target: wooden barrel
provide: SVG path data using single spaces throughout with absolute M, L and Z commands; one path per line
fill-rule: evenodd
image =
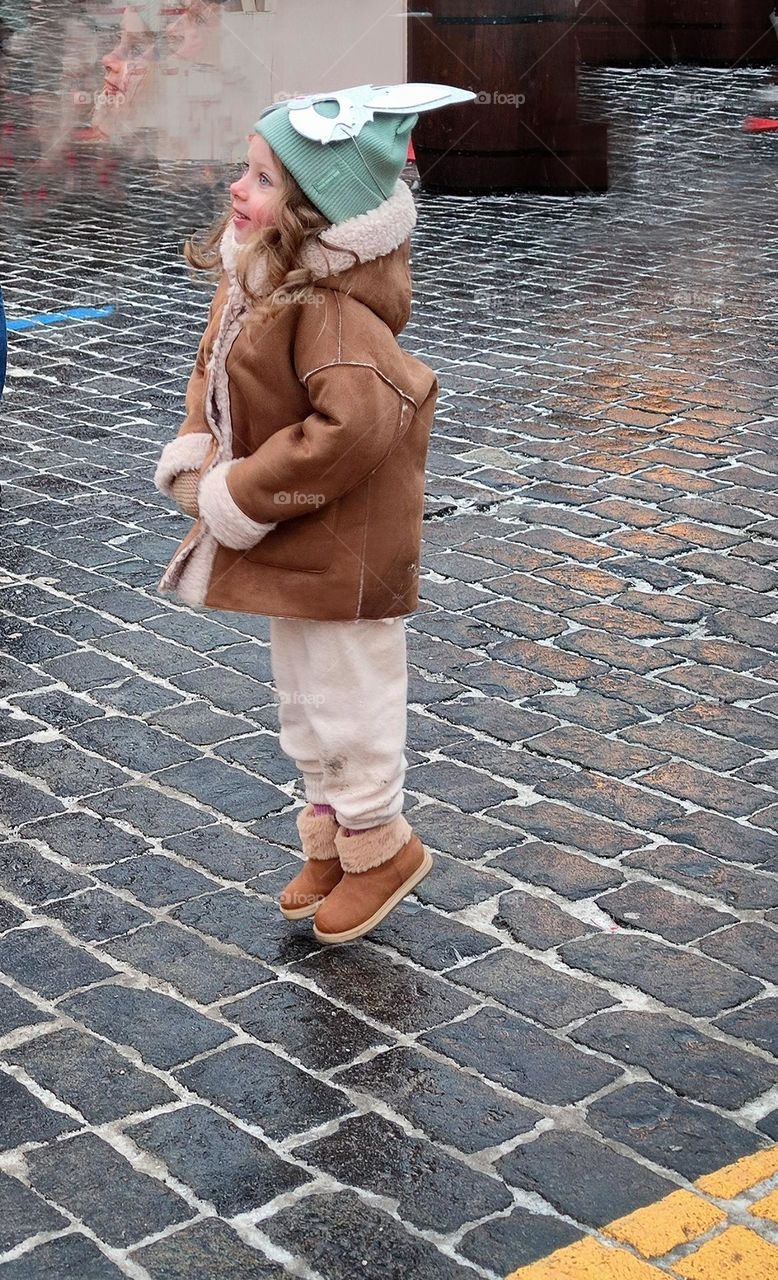
M 776 6 L 776 0 L 646 0 L 647 42 L 659 50 L 667 61 L 725 66 L 769 65 L 778 60 L 778 43 L 770 19 L 770 13 Z
M 607 189 L 607 126 L 578 120 L 577 51 L 574 34 L 575 0 L 425 0 L 416 0 L 417 10 L 409 9 L 409 79 L 454 84 L 477 92 L 477 102 L 421 115 L 412 137 L 421 179 L 426 189 L 453 192 L 537 190 L 559 192 Z
M 655 65 L 663 60 L 650 43 L 647 25 L 647 0 L 579 0 L 575 26 L 576 41 L 581 62 L 593 65 Z

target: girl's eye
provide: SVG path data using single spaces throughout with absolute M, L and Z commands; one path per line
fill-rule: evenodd
M 265 183 L 268 185 L 272 185 L 271 181 L 267 174 L 262 173 L 259 177 L 260 184 Z

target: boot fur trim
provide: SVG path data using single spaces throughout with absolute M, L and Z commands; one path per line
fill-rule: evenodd
M 335 841 L 338 824 L 334 816 L 330 815 L 316 816 L 313 804 L 308 803 L 299 813 L 296 820 L 304 854 L 311 859 L 330 859 L 337 856 Z
M 338 829 L 335 839 L 336 847 L 344 870 L 353 873 L 363 872 L 388 861 L 409 841 L 413 833 L 410 825 L 404 815 L 399 814 L 387 824 L 347 837 L 343 828 Z

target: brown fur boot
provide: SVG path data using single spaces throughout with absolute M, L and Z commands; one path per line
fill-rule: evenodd
M 306 860 L 302 869 L 282 892 L 279 898 L 280 910 L 287 919 L 294 920 L 313 916 L 320 904 L 339 882 L 343 874 L 335 842 L 338 825 L 334 815 L 315 816 L 313 804 L 307 804 L 297 817 L 297 825 Z
M 320 942 L 335 943 L 351 941 L 369 932 L 427 875 L 433 864 L 432 856 L 424 847 L 402 814 L 387 824 L 349 837 L 340 827 L 334 840 L 345 873 L 314 915 L 314 934 Z

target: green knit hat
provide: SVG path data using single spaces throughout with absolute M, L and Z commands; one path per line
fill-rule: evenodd
M 283 164 L 291 173 L 314 206 L 334 225 L 377 208 L 391 195 L 406 163 L 411 132 L 418 119 L 418 114 L 377 114 L 362 126 L 357 137 L 345 137 L 324 144 L 301 135 L 289 120 L 290 101 L 271 109 L 255 123 L 254 128 L 268 143 Z M 315 112 L 326 119 L 336 119 L 340 111 L 339 103 L 330 99 L 314 103 Z

